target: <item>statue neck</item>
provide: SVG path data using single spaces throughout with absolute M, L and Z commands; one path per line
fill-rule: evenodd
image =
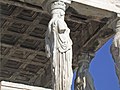
M 52 18 L 58 18 L 59 16 L 59 14 L 54 14 L 53 13 Z
M 59 18 L 63 20 L 64 20 L 64 16 L 65 15 L 61 16 L 60 15 L 56 13 L 52 15 L 52 18 Z

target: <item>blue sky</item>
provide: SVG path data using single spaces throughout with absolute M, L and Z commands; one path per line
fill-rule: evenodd
M 111 55 L 110 51 L 110 47 L 112 42 L 112 39 L 110 39 L 102 48 L 97 51 L 95 57 L 92 61 L 90 67 L 90 71 L 93 77 L 95 85 L 96 90 L 120 90 L 119 85 L 119 83 L 116 75 L 114 66 L 114 62 Z M 73 88 L 72 90 L 74 90 Z
M 96 90 L 120 90 L 118 80 L 116 75 L 114 66 L 114 62 L 111 55 L 110 51 L 110 47 L 112 43 L 112 39 L 110 39 L 102 48 L 97 51 L 99 52 L 97 52 L 95 57 L 92 62 L 90 67 L 90 71 L 94 79 L 94 83 L 95 83 Z

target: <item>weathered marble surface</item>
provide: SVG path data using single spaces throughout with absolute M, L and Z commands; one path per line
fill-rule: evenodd
M 120 17 L 118 17 L 118 18 L 115 25 L 115 31 L 116 33 L 114 37 L 113 44 L 111 47 L 111 51 L 115 64 L 116 72 L 119 80 L 120 82 Z M 118 14 L 118 16 L 119 16 L 119 15 Z
M 115 63 L 115 67 L 117 76 L 118 76 L 119 82 L 120 84 L 120 58 L 119 53 L 120 51 L 118 47 L 115 47 L 115 45 L 113 43 L 111 47 L 111 52 Z
M 70 35 L 70 30 L 67 25 L 65 21 L 64 22 L 64 18 L 66 7 L 66 6 L 64 2 L 58 1 L 59 2 L 55 2 L 51 4 L 50 10 L 52 15 L 52 19 L 50 21 L 48 25 L 48 30 L 47 30 L 45 39 L 46 45 L 46 49 L 47 57 L 50 58 L 51 61 L 52 77 L 53 90 L 69 90 L 71 89 L 73 73 L 72 70 L 72 40 L 70 38 L 69 33 Z
M 94 56 L 93 54 L 87 53 L 82 53 L 79 57 L 78 68 L 76 73 L 75 86 L 75 90 L 95 90 L 94 83 L 94 81 L 89 71 L 89 67 L 90 63 Z

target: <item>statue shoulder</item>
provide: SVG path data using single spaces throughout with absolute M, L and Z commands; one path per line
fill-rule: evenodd
M 65 21 L 61 19 L 59 19 L 57 20 L 58 28 L 61 30 L 65 29 L 63 30 L 67 29 L 67 25 Z

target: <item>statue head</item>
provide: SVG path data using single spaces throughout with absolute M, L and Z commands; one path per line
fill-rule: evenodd
M 51 8 L 51 14 L 54 15 L 58 15 L 56 16 L 61 17 L 65 15 L 66 6 L 64 2 L 59 1 L 57 2 L 52 3 Z

